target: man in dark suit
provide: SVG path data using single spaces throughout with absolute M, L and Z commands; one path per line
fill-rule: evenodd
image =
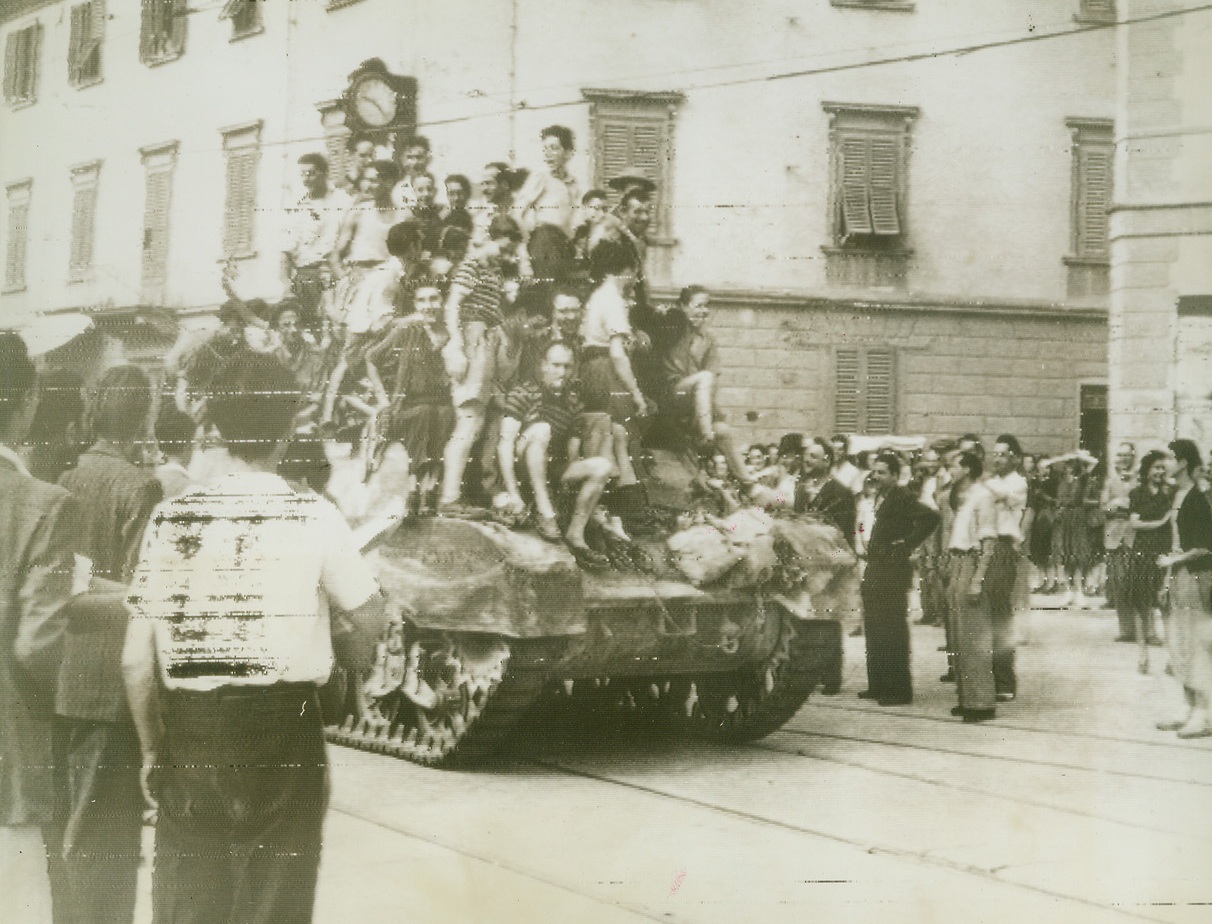
M 836 456 L 832 445 L 822 438 L 805 438 L 802 447 L 801 459 L 802 463 L 801 474 L 796 486 L 794 511 L 811 515 L 838 528 L 846 542 L 853 548 L 855 535 L 856 513 L 856 500 L 854 494 L 831 475 Z
M 894 452 L 881 452 L 876 457 L 869 476 L 876 487 L 876 514 L 867 546 L 867 564 L 861 587 L 867 648 L 868 689 L 858 696 L 877 700 L 880 705 L 902 705 L 912 702 L 908 621 L 908 596 L 914 570 L 909 555 L 938 527 L 939 514 L 919 502 L 912 494 L 897 485 L 902 462 Z

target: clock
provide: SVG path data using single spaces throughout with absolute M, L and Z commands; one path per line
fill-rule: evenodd
M 384 75 L 371 73 L 362 76 L 350 87 L 349 96 L 353 112 L 364 125 L 371 128 L 380 128 L 393 124 L 399 113 L 400 103 L 396 88 L 388 80 Z

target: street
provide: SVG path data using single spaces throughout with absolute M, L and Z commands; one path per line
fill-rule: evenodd
M 854 698 L 864 684 L 863 639 L 848 637 L 846 683 L 837 698 L 815 696 L 783 730 L 750 747 L 730 748 L 622 737 L 605 729 L 527 728 L 536 739 L 525 755 L 472 772 L 430 771 L 376 754 L 332 747 L 333 787 L 315 921 L 320 922 L 615 922 L 649 920 L 684 922 L 923 921 L 1023 922 L 1206 921 L 1212 904 L 1212 883 L 1207 872 L 1207 819 L 1212 816 L 1212 739 L 1185 742 L 1152 727 L 1178 707 L 1178 692 L 1164 674 L 1165 649 L 1152 649 L 1150 674 L 1137 674 L 1135 646 L 1113 644 L 1114 616 L 1106 611 L 1039 610 L 1032 613 L 1029 644 L 1019 649 L 1020 697 L 988 724 L 968 726 L 949 716 L 954 688 L 937 681 L 944 666 L 941 629 L 914 626 L 916 700 L 912 706 L 884 709 Z M 146 869 L 139 919 L 148 921 Z

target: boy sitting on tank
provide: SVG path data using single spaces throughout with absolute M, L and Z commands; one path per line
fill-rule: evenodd
M 579 430 L 584 411 L 578 396 L 568 381 L 574 354 L 566 344 L 556 340 L 545 351 L 537 380 L 530 380 L 512 389 L 505 398 L 497 456 L 505 489 L 495 505 L 509 513 L 520 516 L 526 505 L 521 491 L 525 481 L 534 497 L 536 530 L 542 538 L 558 543 L 562 538 L 579 562 L 588 567 L 603 568 L 609 560 L 586 544 L 585 529 L 612 474 L 611 460 L 600 456 L 582 457 Z M 561 535 L 553 499 L 553 488 L 576 493 L 567 527 Z
M 742 499 L 754 500 L 759 490 L 755 477 L 746 464 L 741 447 L 732 428 L 722 420 L 716 406 L 718 371 L 715 340 L 705 329 L 710 313 L 710 293 L 701 285 L 689 285 L 682 289 L 677 306 L 664 312 L 664 324 L 672 333 L 665 348 L 655 358 L 659 402 L 665 415 L 686 432 L 692 445 L 715 447 L 724 458 L 728 471 L 740 487 Z

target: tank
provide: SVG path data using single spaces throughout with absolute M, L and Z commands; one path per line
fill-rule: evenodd
M 745 742 L 770 734 L 790 719 L 815 690 L 836 694 L 842 675 L 842 617 L 857 604 L 857 569 L 854 557 L 835 528 L 798 519 L 771 518 L 764 556 L 741 556 L 718 577 L 682 560 L 663 536 L 635 544 L 642 567 L 593 573 L 581 569 L 565 548 L 495 523 L 435 518 L 403 522 L 369 554 L 394 616 L 372 670 L 361 676 L 337 671 L 323 695 L 329 741 L 436 767 L 466 765 L 502 754 L 520 720 L 543 722 L 543 704 L 635 709 L 672 734 L 688 733 L 725 742 Z M 706 579 L 690 583 L 686 571 Z

